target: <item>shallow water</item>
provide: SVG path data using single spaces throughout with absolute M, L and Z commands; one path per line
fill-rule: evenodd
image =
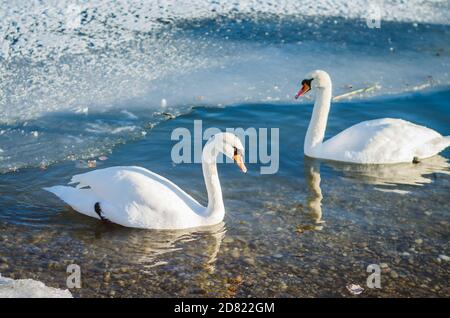
M 45 186 L 67 183 L 71 175 L 89 170 L 77 164 L 77 160 L 58 163 L 45 169 L 31 168 L 1 175 L 0 189 L 0 272 L 6 277 L 38 279 L 53 287 L 65 288 L 67 264 L 80 264 L 82 272 L 82 289 L 71 289 L 74 296 L 128 297 L 133 296 L 225 296 L 279 296 L 294 297 L 317 296 L 350 296 L 345 286 L 352 282 L 365 287 L 364 296 L 449 296 L 450 264 L 438 255 L 450 255 L 449 241 L 450 181 L 449 168 L 450 148 L 435 157 L 417 164 L 378 166 L 349 165 L 308 159 L 303 156 L 302 144 L 312 109 L 312 104 L 288 105 L 263 103 L 232 105 L 224 108 L 196 107 L 190 112 L 175 119 L 161 122 L 140 139 L 116 147 L 107 160 L 97 162 L 97 168 L 119 165 L 140 165 L 167 177 L 205 204 L 207 199 L 199 164 L 173 164 L 169 153 L 175 142 L 169 139 L 174 128 L 185 127 L 192 131 L 194 120 L 201 119 L 204 127 L 280 128 L 280 169 L 276 175 L 259 174 L 260 163 L 247 165 L 249 172 L 244 176 L 234 164 L 219 164 L 219 171 L 227 213 L 224 222 L 214 227 L 181 231 L 161 231 L 129 229 L 106 224 L 76 213 L 52 195 L 40 189 Z M 333 104 L 326 136 L 331 136 L 354 123 L 383 116 L 398 117 L 431 127 L 445 135 L 450 135 L 449 89 Z M 366 266 L 383 263 L 380 289 L 370 289 L 366 287 Z

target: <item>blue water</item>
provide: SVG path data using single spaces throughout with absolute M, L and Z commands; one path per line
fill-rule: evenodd
M 127 229 L 112 225 L 104 225 L 96 220 L 77 214 L 53 196 L 43 191 L 41 187 L 68 182 L 71 175 L 85 171 L 75 160 L 54 165 L 45 170 L 34 168 L 3 175 L 0 191 L 1 221 L 2 236 L 5 241 L 0 252 L 11 266 L 3 273 L 17 277 L 33 277 L 62 288 L 65 276 L 64 265 L 72 261 L 81 262 L 88 287 L 75 291 L 75 295 L 82 296 L 140 296 L 225 296 L 234 295 L 228 283 L 241 275 L 245 283 L 236 287 L 238 296 L 347 296 L 345 285 L 351 282 L 363 284 L 367 264 L 386 262 L 396 274 L 395 279 L 386 271 L 382 290 L 366 290 L 368 296 L 448 296 L 448 265 L 437 262 L 439 255 L 448 255 L 449 202 L 450 178 L 448 171 L 449 149 L 439 156 L 417 164 L 369 166 L 350 165 L 307 159 L 303 156 L 302 144 L 313 105 L 243 104 L 223 108 L 197 107 L 187 114 L 161 123 L 149 131 L 144 138 L 118 146 L 106 161 L 97 161 L 99 168 L 117 165 L 140 165 L 169 178 L 205 204 L 207 199 L 199 164 L 172 164 L 170 153 L 175 141 L 169 140 L 173 129 L 184 127 L 193 132 L 193 120 L 202 120 L 204 129 L 211 127 L 225 129 L 231 127 L 279 128 L 280 161 L 278 173 L 271 175 L 260 175 L 259 170 L 261 163 L 247 165 L 250 171 L 245 176 L 232 164 L 220 164 L 219 170 L 227 213 L 223 224 L 203 231 L 151 231 Z M 377 118 L 380 113 L 403 118 L 434 128 L 448 135 L 450 116 L 444 111 L 448 106 L 449 89 L 360 102 L 335 103 L 330 114 L 328 137 L 361 120 Z M 111 282 L 104 283 L 105 272 L 113 273 Z M 412 113 L 411 109 L 424 109 L 421 116 Z M 424 285 L 416 282 L 431 279 Z
M 241 9 L 203 15 L 202 9 L 169 8 L 156 18 L 142 5 L 130 4 L 140 15 L 131 20 L 127 10 L 114 1 L 105 7 L 95 2 L 85 11 L 81 25 L 73 29 L 60 29 L 65 18 L 58 13 L 42 14 L 47 1 L 30 8 L 21 3 L 5 3 L 0 13 L 9 17 L 0 22 L 0 123 L 0 273 L 11 278 L 36 278 L 51 286 L 65 288 L 67 264 L 78 263 L 83 269 L 83 289 L 71 291 L 77 296 L 123 297 L 130 296 L 281 296 L 292 297 L 319 296 L 351 296 L 344 286 L 354 283 L 365 287 L 364 296 L 449 296 L 449 263 L 439 255 L 450 255 L 449 238 L 450 149 L 418 164 L 384 165 L 353 165 L 304 158 L 303 142 L 312 111 L 312 100 L 293 100 L 303 75 L 318 67 L 331 73 L 334 97 L 361 88 L 376 87 L 371 91 L 333 102 L 326 132 L 326 139 L 359 122 L 384 117 L 400 118 L 432 128 L 444 135 L 450 135 L 450 69 L 449 22 L 444 20 L 450 4 L 426 5 L 410 1 L 407 10 L 395 1 L 387 1 L 380 30 L 368 28 L 357 4 L 323 15 L 317 14 L 312 3 L 303 16 L 290 1 L 288 15 L 276 0 L 270 10 L 255 3 L 251 13 Z M 74 174 L 89 171 L 88 160 L 96 160 L 96 169 L 117 165 L 139 165 L 169 178 L 201 202 L 207 201 L 200 164 L 174 164 L 171 157 L 173 130 L 181 127 L 193 131 L 194 120 L 201 120 L 204 128 L 279 128 L 279 170 L 274 174 L 260 175 L 261 162 L 247 163 L 249 172 L 244 176 L 234 164 L 219 164 L 219 171 L 227 213 L 223 224 L 200 231 L 145 231 L 106 225 L 77 213 L 45 191 L 41 187 L 67 183 Z M 382 289 L 366 288 L 366 266 L 372 264 L 388 263 L 382 270 Z M 51 29 L 40 29 L 33 21 L 47 22 Z

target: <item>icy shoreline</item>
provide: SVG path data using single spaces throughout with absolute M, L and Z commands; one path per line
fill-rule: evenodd
M 65 290 L 49 287 L 42 282 L 30 279 L 21 279 L 15 280 L 10 278 L 2 277 L 0 273 L 0 298 L 72 298 L 72 294 L 69 290 Z

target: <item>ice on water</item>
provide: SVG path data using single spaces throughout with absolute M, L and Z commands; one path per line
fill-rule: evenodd
M 163 111 L 179 113 L 180 109 L 204 103 L 208 106 L 266 102 L 292 103 L 299 81 L 306 72 L 314 68 L 326 69 L 332 76 L 335 94 L 346 93 L 349 86 L 357 89 L 377 84 L 382 88 L 368 95 L 397 93 L 433 85 L 446 85 L 450 82 L 448 68 L 450 57 L 445 53 L 449 46 L 442 33 L 448 32 L 449 3 L 437 2 L 384 0 L 378 8 L 382 17 L 381 29 L 369 29 L 365 22 L 371 1 L 287 0 L 247 1 L 175 0 L 151 1 L 134 0 L 126 1 L 102 0 L 81 2 L 47 0 L 39 1 L 0 0 L 0 133 L 0 173 L 24 167 L 46 165 L 69 158 L 84 159 L 110 152 L 115 145 L 143 135 L 145 129 L 158 121 L 151 114 Z
M 65 290 L 49 287 L 42 282 L 30 279 L 21 279 L 15 280 L 10 278 L 2 277 L 0 273 L 0 298 L 72 298 L 72 294 L 69 290 Z

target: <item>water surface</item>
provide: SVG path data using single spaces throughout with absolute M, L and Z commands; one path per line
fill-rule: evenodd
M 244 176 L 234 164 L 219 164 L 219 171 L 227 213 L 223 223 L 210 228 L 176 231 L 138 230 L 103 224 L 97 220 L 78 214 L 41 188 L 45 186 L 67 183 L 71 175 L 89 170 L 78 164 L 78 160 L 61 162 L 45 169 L 31 168 L 2 175 L 0 189 L 0 256 L 0 270 L 4 276 L 38 279 L 53 287 L 65 288 L 66 266 L 73 263 L 81 265 L 83 289 L 72 291 L 75 296 L 125 297 L 134 296 L 169 296 L 271 297 L 350 296 L 345 286 L 353 282 L 365 287 L 367 265 L 384 263 L 381 290 L 366 289 L 362 296 L 449 296 L 450 265 L 438 255 L 449 255 L 449 219 L 450 203 L 449 148 L 438 156 L 420 163 L 382 166 L 352 165 L 314 160 L 303 157 L 302 145 L 312 109 L 312 104 L 288 105 L 266 103 L 233 105 L 224 108 L 196 107 L 188 114 L 163 122 L 148 131 L 146 137 L 117 147 L 105 162 L 97 160 L 98 168 L 116 165 L 140 165 L 167 177 L 205 204 L 207 199 L 199 164 L 173 164 L 169 153 L 175 142 L 170 140 L 171 131 L 179 126 L 193 130 L 193 121 L 201 118 L 204 127 L 280 128 L 280 169 L 276 175 L 260 175 L 260 164 L 248 164 L 249 172 Z M 383 116 L 400 117 L 435 129 L 446 135 L 450 134 L 449 89 L 363 101 L 335 103 L 332 107 L 326 136 L 331 136 L 354 123 Z

